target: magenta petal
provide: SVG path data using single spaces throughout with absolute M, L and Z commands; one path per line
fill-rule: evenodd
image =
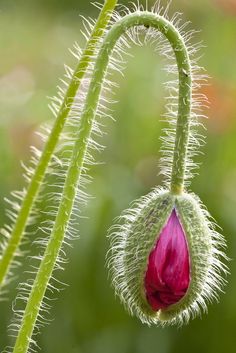
M 166 225 L 163 229 L 154 248 L 149 255 L 148 266 L 145 277 L 145 287 L 147 300 L 154 311 L 167 307 L 179 301 L 185 294 L 189 286 L 190 280 L 190 273 L 189 254 L 184 231 L 180 223 L 174 208 Z

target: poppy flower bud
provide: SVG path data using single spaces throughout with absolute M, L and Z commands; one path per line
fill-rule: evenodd
M 147 270 L 145 276 L 145 287 L 147 300 L 154 311 L 158 311 L 160 309 L 169 307 L 172 304 L 179 302 L 186 293 L 190 283 L 190 263 L 188 247 L 184 232 L 177 215 L 175 208 L 172 212 L 157 241 L 154 248 L 149 255 Z
M 137 201 L 133 208 L 123 214 L 119 225 L 113 228 L 114 232 L 110 235 L 112 244 L 109 264 L 116 293 L 129 311 L 140 318 L 142 322 L 149 324 L 183 324 L 202 310 L 206 310 L 207 301 L 217 298 L 217 294 L 225 283 L 221 276 L 221 272 L 227 272 L 227 268 L 221 261 L 225 256 L 221 249 L 224 245 L 224 240 L 213 228 L 206 210 L 202 207 L 198 198 L 191 194 L 174 195 L 167 191 L 154 190 L 148 195 Z

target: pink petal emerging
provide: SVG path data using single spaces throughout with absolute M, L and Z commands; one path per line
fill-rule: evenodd
M 166 225 L 163 229 L 154 248 L 151 252 L 149 256 L 148 266 L 145 277 L 145 287 L 147 300 L 154 311 L 158 311 L 160 309 L 165 308 L 179 301 L 185 294 L 188 288 L 190 281 L 190 273 L 189 254 L 184 231 L 180 223 L 175 210 L 174 209 Z

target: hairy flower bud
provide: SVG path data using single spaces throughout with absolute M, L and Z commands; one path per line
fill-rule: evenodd
M 116 292 L 131 314 L 136 314 L 144 323 L 167 324 L 184 323 L 197 314 L 201 309 L 206 310 L 206 301 L 216 298 L 224 282 L 221 276 L 221 272 L 227 272 L 227 268 L 220 260 L 225 257 L 221 249 L 224 244 L 222 237 L 214 230 L 207 213 L 196 196 L 188 194 L 174 195 L 169 192 L 154 190 L 148 195 L 138 200 L 133 208 L 127 211 L 122 215 L 120 224 L 114 228 L 114 232 L 110 235 L 112 244 L 111 255 L 109 263 Z

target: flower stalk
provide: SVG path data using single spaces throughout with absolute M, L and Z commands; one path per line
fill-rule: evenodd
M 0 259 L 0 290 L 7 281 L 8 276 L 18 249 L 23 238 L 24 232 L 28 222 L 32 208 L 36 199 L 49 164 L 59 140 L 61 134 L 77 93 L 80 87 L 83 78 L 91 61 L 99 42 L 100 41 L 109 22 L 113 11 L 117 3 L 117 0 L 106 0 L 95 25 L 90 38 L 75 70 L 72 78 L 70 82 L 62 104 L 59 111 L 53 127 L 40 158 L 28 187 L 11 234 L 7 244 Z

